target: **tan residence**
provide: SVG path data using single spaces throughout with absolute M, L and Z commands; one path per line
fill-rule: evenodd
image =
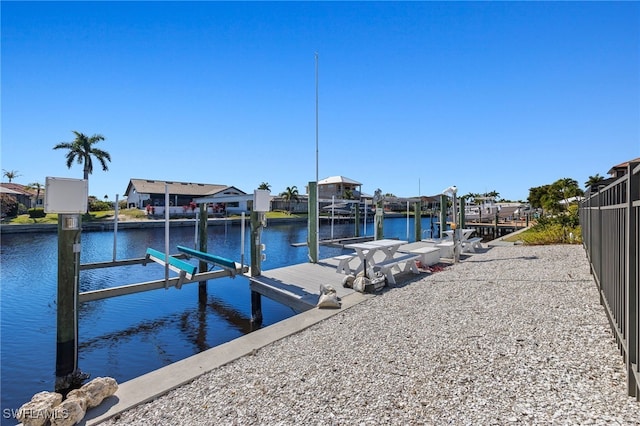
M 236 195 L 247 195 L 244 191 L 232 186 L 220 184 L 211 184 L 145 179 L 130 179 L 129 183 L 125 192 L 128 207 L 132 208 L 145 209 L 152 214 L 159 215 L 163 214 L 165 203 L 165 188 L 168 188 L 170 214 L 186 214 L 193 213 L 195 209 L 194 199 L 205 197 L 226 197 Z M 228 214 L 234 214 L 249 211 L 248 201 L 238 201 L 236 202 L 212 203 L 208 206 L 209 213 Z
M 343 176 L 334 176 L 323 179 L 318 182 L 318 197 L 320 201 L 331 200 L 333 196 L 336 199 L 345 199 L 360 200 L 363 194 L 362 194 L 361 189 L 362 183 L 356 181 Z

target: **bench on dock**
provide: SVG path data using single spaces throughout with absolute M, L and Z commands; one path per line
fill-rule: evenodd
M 159 251 L 151 248 L 147 248 L 145 259 L 153 261 L 164 266 L 167 265 L 170 269 L 179 274 L 179 279 L 176 288 L 180 289 L 185 278 L 191 281 L 197 269 L 196 266 L 174 257 L 165 255 L 165 253 Z M 146 266 L 146 263 L 142 264 Z
M 469 251 L 475 253 L 477 249 L 481 249 L 482 247 L 481 243 L 482 239 L 482 238 L 478 237 L 474 237 L 463 241 L 462 244 L 462 252 L 466 252 Z
M 396 282 L 393 273 L 393 268 L 396 267 L 399 272 L 407 272 L 410 270 L 415 274 L 420 274 L 415 261 L 421 256 L 413 254 L 407 254 L 401 256 L 375 263 L 373 267 L 374 272 L 380 272 L 385 275 L 389 284 L 395 284 Z M 400 268 L 399 264 L 404 262 L 404 268 Z
M 335 259 L 339 261 L 339 263 L 337 267 L 337 273 L 341 273 L 347 275 L 351 274 L 351 269 L 349 265 L 349 262 L 353 259 L 357 257 L 355 253 L 353 254 L 346 254 L 338 256 L 336 256 L 332 259 Z
M 435 245 L 435 247 L 439 248 L 441 253 L 440 256 L 443 258 L 453 258 L 454 256 L 454 242 L 452 241 L 444 241 Z
M 421 247 L 404 251 L 401 247 L 398 251 L 416 255 L 420 256 L 419 260 L 420 260 L 421 265 L 426 266 L 434 265 L 440 261 L 440 250 L 438 247 L 430 246 Z
M 240 267 L 241 266 L 232 260 L 208 253 L 192 249 L 182 246 L 178 245 L 177 247 L 178 251 L 192 258 L 196 258 L 200 260 L 204 261 L 213 265 L 213 267 L 217 266 L 230 272 L 231 276 L 234 278 Z

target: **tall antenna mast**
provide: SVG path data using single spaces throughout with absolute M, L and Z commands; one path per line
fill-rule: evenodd
M 318 54 L 319 53 L 315 52 L 315 79 L 316 87 L 315 86 L 316 93 L 316 109 L 315 113 L 316 123 L 316 130 L 315 134 L 316 140 L 316 173 L 315 177 L 316 183 L 316 204 L 315 208 L 316 212 L 316 228 L 315 230 L 316 236 L 315 240 L 316 244 L 316 254 L 319 255 L 319 193 L 318 189 L 319 175 L 319 166 L 318 129 Z

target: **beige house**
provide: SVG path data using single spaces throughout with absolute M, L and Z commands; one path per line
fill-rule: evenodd
M 323 179 L 318 182 L 318 198 L 322 201 L 331 200 L 333 196 L 337 199 L 347 199 L 360 200 L 362 196 L 361 189 L 362 183 L 356 181 L 342 176 L 334 176 Z

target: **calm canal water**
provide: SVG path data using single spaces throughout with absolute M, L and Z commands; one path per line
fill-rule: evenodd
M 250 332 L 250 293 L 247 278 L 236 277 L 208 281 L 208 298 L 206 306 L 198 303 L 198 285 L 186 284 L 180 289 L 157 290 L 81 304 L 79 315 L 79 368 L 93 377 L 110 376 L 122 382 L 236 338 Z M 1 392 L 2 424 L 16 424 L 7 411 L 16 410 L 34 394 L 43 390 L 53 390 L 55 375 L 56 338 L 57 233 L 39 234 L 6 234 L 2 236 L 0 251 L 1 327 Z M 305 242 L 307 234 L 306 223 L 268 225 L 261 236 L 266 247 L 267 258 L 261 267 L 265 270 L 308 261 L 306 247 L 292 247 L 292 243 Z M 164 267 L 155 264 L 80 271 L 80 292 L 164 278 Z M 118 231 L 117 260 L 143 257 L 148 246 L 164 252 L 164 228 Z M 208 227 L 208 251 L 240 262 L 240 225 Z M 113 231 L 100 232 L 83 232 L 81 238 L 81 263 L 111 261 L 113 254 Z M 290 309 L 263 297 L 264 327 L 296 314 Z M 194 227 L 183 227 L 170 229 L 170 246 L 173 254 L 177 245 L 194 246 Z M 387 218 L 384 224 L 384 237 L 407 239 L 407 220 L 403 218 Z M 334 224 L 333 233 L 334 238 L 353 236 L 354 224 Z M 342 249 L 320 246 L 320 259 L 342 254 Z M 320 239 L 331 237 L 331 225 L 323 224 L 320 229 Z M 245 263 L 249 258 L 249 230 L 247 226 L 245 238 Z M 430 228 L 430 218 L 422 218 L 422 230 Z M 409 222 L 409 240 L 413 242 L 413 218 Z M 373 225 L 368 222 L 366 235 L 373 235 Z

